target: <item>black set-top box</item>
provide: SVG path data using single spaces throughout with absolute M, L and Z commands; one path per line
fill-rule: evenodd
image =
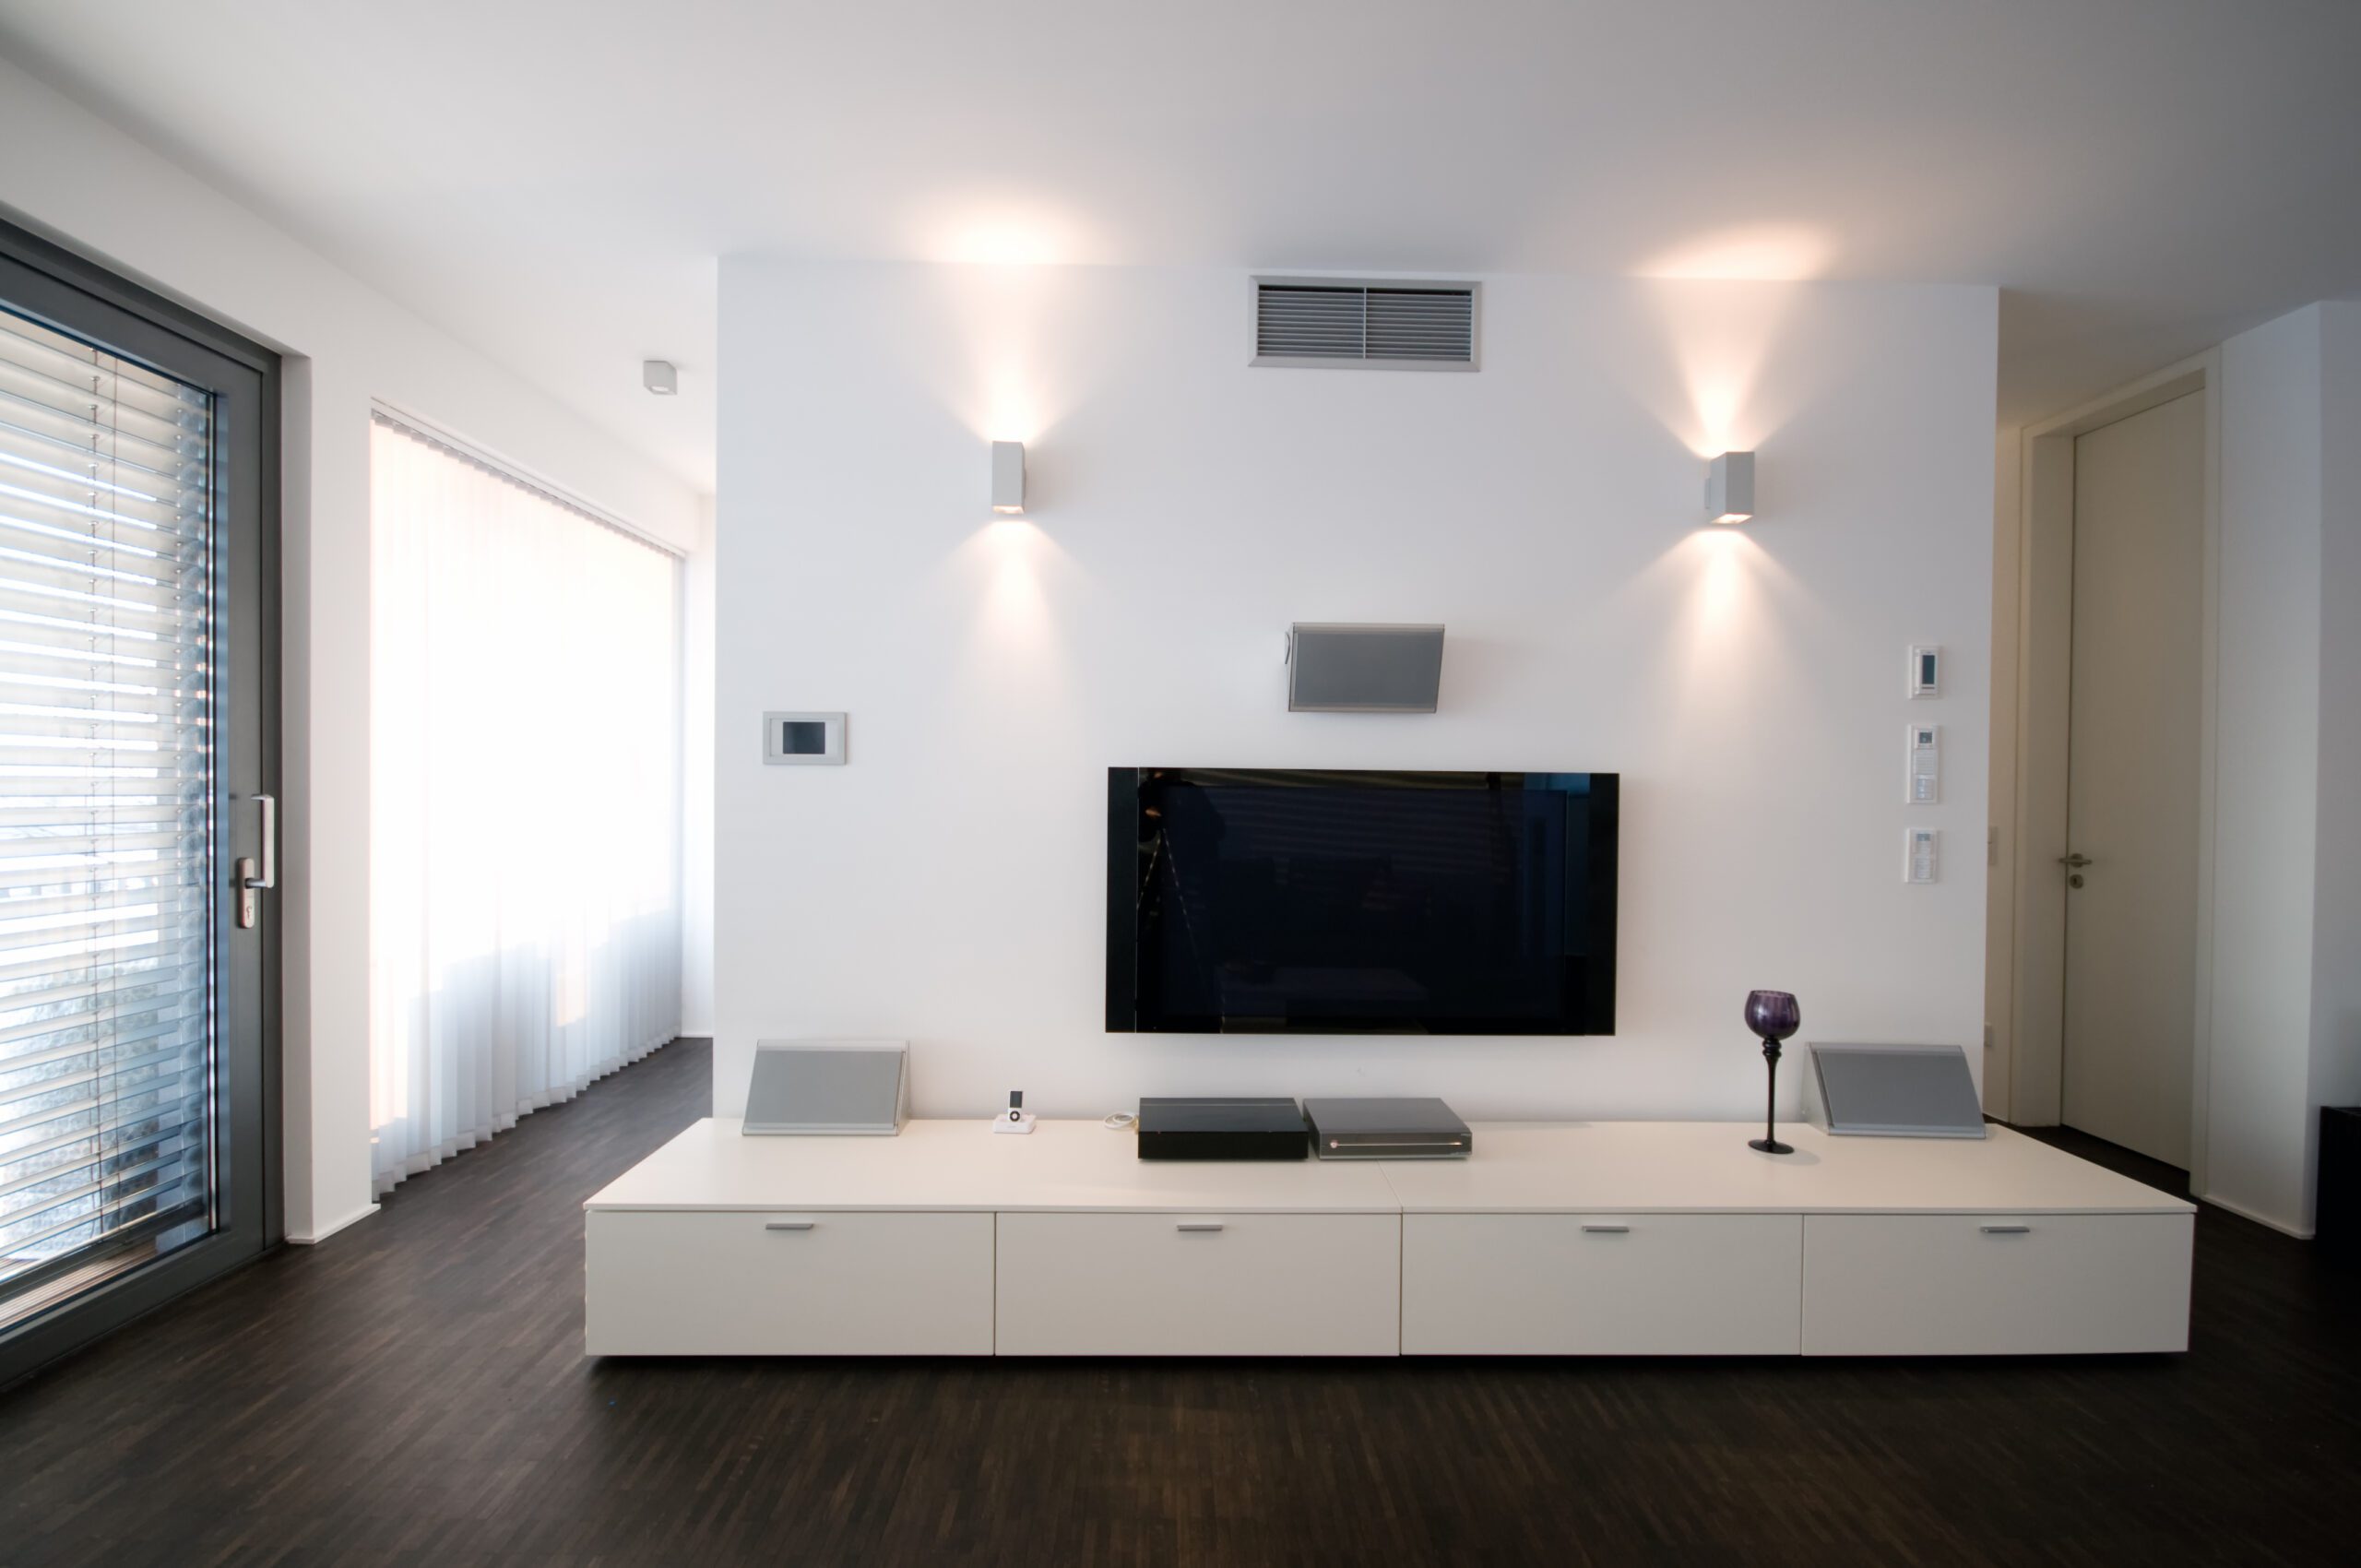
M 1138 1157 L 1143 1159 L 1197 1160 L 1303 1160 L 1310 1153 L 1310 1134 L 1304 1113 L 1291 1098 L 1142 1098 L 1136 1125 Z

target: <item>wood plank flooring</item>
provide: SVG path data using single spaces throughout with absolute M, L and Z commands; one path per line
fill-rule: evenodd
M 684 1040 L 397 1190 L 381 1214 L 314 1248 L 282 1251 L 0 1395 L 0 1565 L 646 1565 L 753 1563 L 1355 1564 L 2306 1563 L 2355 1561 L 2361 1532 L 2361 1283 L 2293 1241 L 2212 1209 L 2199 1219 L 2194 1348 L 2187 1358 L 1954 1362 L 1418 1361 L 1377 1363 L 593 1362 L 581 1358 L 581 1199 L 707 1109 L 708 1051 Z M 2153 1179 L 2162 1170 L 2064 1133 L 2056 1140 Z

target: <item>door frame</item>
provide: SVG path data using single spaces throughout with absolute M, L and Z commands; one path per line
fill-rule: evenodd
M 2066 887 L 2057 860 L 2067 852 L 2076 438 L 2196 391 L 2205 393 L 2199 714 L 2199 816 L 2190 1155 L 2191 1189 L 2206 1188 L 2208 1095 L 2213 989 L 2215 777 L 2220 544 L 2220 356 L 2217 349 L 2165 368 L 2068 411 L 2023 428 L 2020 453 L 2016 601 L 2017 677 L 2012 699 L 2017 766 L 2011 797 L 2013 889 L 2007 937 L 1994 944 L 1992 959 L 2007 968 L 2009 1058 L 2001 1119 L 2021 1125 L 2056 1125 L 2062 1113 Z
M 129 1268 L 0 1334 L 0 1388 L 284 1242 L 281 900 L 262 898 L 255 929 L 231 942 L 237 846 L 255 843 L 255 792 L 283 796 L 281 764 L 281 357 L 258 343 L 50 240 L 0 219 L 0 267 L 11 303 L 83 337 L 91 319 L 106 321 L 108 346 L 164 369 L 195 352 L 217 362 L 227 385 L 215 385 L 224 433 L 215 569 L 220 591 L 253 605 L 245 656 L 226 637 L 218 650 L 219 687 L 231 721 L 252 731 L 255 754 L 246 761 L 243 745 L 224 748 L 212 788 L 217 900 L 213 909 L 217 1039 L 228 1039 L 232 989 L 254 998 L 256 1052 L 220 1052 L 224 1091 L 232 1097 L 216 1176 L 224 1205 L 221 1228 L 139 1266 Z

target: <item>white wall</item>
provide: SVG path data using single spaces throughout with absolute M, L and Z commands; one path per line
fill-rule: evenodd
M 2300 1118 L 2308 1089 L 2319 686 L 2320 438 L 2319 312 L 2315 306 L 2230 339 L 2223 347 L 2221 517 L 2216 791 L 2214 1009 L 2208 1087 L 2209 1195 L 2247 1211 L 2297 1225 L 2307 1147 Z
M 2361 679 L 2361 634 L 2352 610 L 2361 600 L 2361 304 L 2311 305 L 2224 344 L 2213 1004 L 2209 1087 L 2209 1198 L 2305 1235 L 2312 1229 L 2318 1105 L 2361 1099 L 2361 801 L 2352 786 L 2361 750 L 2352 731 L 2354 682 Z
M 694 493 L 502 369 L 347 275 L 254 215 L 12 65 L 0 61 L 0 203 L 12 218 L 142 279 L 288 354 L 283 507 L 285 651 L 283 781 L 287 1225 L 291 1237 L 314 1240 L 370 1211 L 367 1044 L 368 434 L 370 399 L 383 398 L 427 418 L 684 547 L 698 539 Z
M 2317 1119 L 2310 1107 L 2361 1103 L 2361 726 L 2355 723 L 2361 689 L 2361 304 L 2341 303 L 2322 307 L 2322 416 L 2321 710 L 2314 919 L 2312 1062 L 2307 1121 L 2308 1172 L 2317 1166 Z
M 909 1038 L 919 1112 L 981 1114 L 1014 1086 L 1047 1114 L 1101 1113 L 1154 1092 L 1441 1092 L 1466 1113 L 1748 1116 L 1760 1109 L 1760 1059 L 1738 1020 L 1750 987 L 1796 990 L 1809 1037 L 1977 1042 L 1981 1030 L 1996 297 L 1987 288 L 1489 279 L 1477 374 L 1248 370 L 1248 281 L 1227 271 L 807 267 L 727 257 L 722 266 L 717 801 L 717 1111 L 734 1113 L 755 1038 L 847 1033 Z M 1624 778 L 1619 1028 L 1616 1038 L 1531 1039 L 1113 1036 L 1101 1032 L 1105 768 L 1149 763 L 1619 770 Z M 1294 619 L 1440 620 L 1451 626 L 1441 713 L 1428 718 L 1290 715 L 1283 710 L 1282 629 Z M 848 709 L 849 766 L 762 767 L 756 716 L 767 707 Z M 1761 519 L 1742 530 L 1701 527 L 1702 451 L 1759 445 Z M 1904 726 L 1914 717 L 1945 723 L 1946 802 L 1918 813 L 1902 804 Z M 992 523 L 985 510 L 988 438 L 1030 441 L 1033 504 L 1025 521 Z M 1904 698 L 1904 647 L 1917 640 L 1950 651 L 1949 696 L 1932 707 Z M 1903 830 L 1920 820 L 1945 830 L 1943 883 L 1903 885 Z

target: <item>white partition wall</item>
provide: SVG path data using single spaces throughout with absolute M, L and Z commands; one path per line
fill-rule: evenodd
M 1485 278 L 1478 371 L 1443 375 L 1249 367 L 1251 290 L 1246 271 L 790 264 L 733 257 L 722 263 L 718 610 L 716 1111 L 736 1111 L 755 1038 L 880 1034 L 911 1040 L 915 1111 L 981 1114 L 1018 1086 L 1046 1114 L 1097 1113 L 1171 1092 L 1442 1094 L 1465 1115 L 1731 1116 L 1760 1111 L 1762 1067 L 1738 1020 L 1750 988 L 1798 992 L 1809 1036 L 1960 1043 L 1980 1057 L 1996 300 L 1991 289 Z M 1612 1039 L 1435 1039 L 1106 1035 L 1102 1030 L 1105 768 L 1144 765 L 1610 769 L 1623 776 L 1619 1031 Z M 1442 622 L 1449 627 L 1439 712 L 1419 716 L 1287 713 L 1282 651 L 1291 621 Z M 848 712 L 847 766 L 765 768 L 758 716 L 775 708 Z M 1757 518 L 1740 529 L 1704 525 L 1706 455 L 1757 450 Z M 1903 805 L 1904 726 L 1931 717 L 1944 725 L 1942 803 Z M 1026 443 L 1026 515 L 996 521 L 988 504 L 991 440 Z M 1903 885 L 1904 830 L 1941 831 L 1941 881 Z M 1945 696 L 1905 700 L 1906 648 L 1945 649 Z

